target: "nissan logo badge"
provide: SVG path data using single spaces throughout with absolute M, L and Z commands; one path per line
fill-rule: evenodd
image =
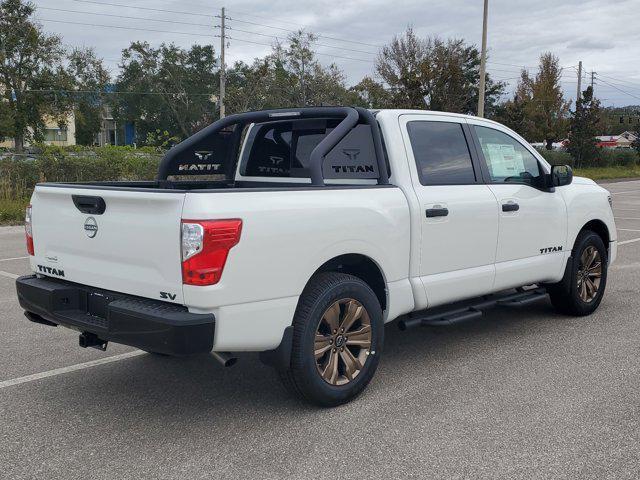
M 93 238 L 97 235 L 98 231 L 98 226 L 96 221 L 94 217 L 88 217 L 85 222 L 84 224 L 84 228 L 85 232 L 89 238 Z

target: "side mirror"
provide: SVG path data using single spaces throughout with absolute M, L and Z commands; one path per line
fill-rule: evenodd
M 553 165 L 551 168 L 551 185 L 554 187 L 559 187 L 571 184 L 573 179 L 573 175 L 572 168 L 567 165 Z

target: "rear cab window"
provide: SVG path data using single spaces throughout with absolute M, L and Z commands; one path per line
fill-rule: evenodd
M 249 125 L 246 130 L 235 180 L 244 180 L 257 179 L 261 180 L 278 179 L 296 183 L 308 183 L 310 178 L 309 166 L 312 151 L 341 121 L 332 119 L 305 119 L 301 120 L 272 122 Z M 359 183 L 377 183 L 378 168 L 370 125 L 358 124 L 326 156 L 323 165 L 323 173 L 325 180 L 349 180 L 364 181 Z

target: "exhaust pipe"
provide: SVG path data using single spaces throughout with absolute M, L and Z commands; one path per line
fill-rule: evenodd
M 232 356 L 230 353 L 224 352 L 212 352 L 212 355 L 222 366 L 227 367 L 233 366 L 237 361 L 237 357 Z
M 31 312 L 25 311 L 24 314 L 31 322 L 37 323 L 49 326 L 56 327 L 58 325 L 45 319 L 39 315 Z

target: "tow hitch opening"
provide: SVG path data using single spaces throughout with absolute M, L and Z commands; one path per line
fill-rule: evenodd
M 92 333 L 88 332 L 84 332 L 79 335 L 79 346 L 83 348 L 87 348 L 89 347 L 98 349 L 104 351 L 107 349 L 108 341 L 102 340 L 96 335 Z

